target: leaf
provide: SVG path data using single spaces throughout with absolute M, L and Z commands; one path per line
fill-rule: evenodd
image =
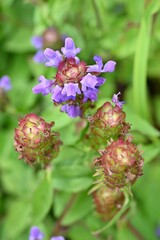
M 141 116 L 146 119 L 149 120 L 151 119 L 148 101 L 147 94 L 147 66 L 149 51 L 151 35 L 151 31 L 153 14 L 160 9 L 160 5 L 159 1 L 150 1 L 144 12 L 144 16 L 142 18 L 139 31 L 137 38 L 136 50 L 135 53 L 134 59 L 133 80 L 133 99 L 135 111 Z
M 39 185 L 35 191 L 33 192 L 31 204 L 32 204 L 32 222 L 35 223 L 33 224 L 38 223 L 44 219 L 48 212 L 51 206 L 53 197 L 53 188 L 51 182 L 46 179 L 44 179 Z
M 153 138 L 158 137 L 160 136 L 160 132 L 144 118 L 131 110 L 131 109 L 126 106 L 124 106 L 124 111 L 126 112 L 126 116 L 127 120 L 132 126 L 131 126 L 133 131 L 135 130 L 140 132 L 152 139 Z
M 83 193 L 79 193 L 76 197 L 75 200 L 72 205 L 63 219 L 62 224 L 65 225 L 70 225 L 80 220 L 86 216 L 92 209 L 93 208 L 92 204 L 92 200 L 90 196 L 86 193 L 88 192 L 81 192 Z M 67 193 L 61 192 L 60 192 L 56 194 L 54 200 L 54 211 L 56 215 L 56 217 L 60 217 L 64 208 L 68 202 L 71 197 L 71 195 Z
M 143 151 L 144 151 L 142 155 L 144 159 L 144 163 L 148 163 L 150 161 L 155 159 L 153 158 L 156 158 L 160 152 L 160 150 L 159 145 L 151 144 L 147 145 L 143 145 L 142 147 Z
M 18 199 L 20 200 L 16 200 L 11 206 L 8 211 L 8 215 L 7 215 L 4 227 L 4 235 L 6 235 L 5 239 L 11 240 L 13 239 L 17 239 L 18 235 L 20 235 L 24 230 L 30 224 L 31 216 L 31 206 L 29 202 L 25 199 Z
M 68 178 L 58 178 L 58 177 L 53 179 L 54 182 L 53 183 L 55 189 L 61 190 L 67 192 L 71 192 L 75 193 L 80 191 L 88 189 L 92 184 L 92 178 L 90 177 Z

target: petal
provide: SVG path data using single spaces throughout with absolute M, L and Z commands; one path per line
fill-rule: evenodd
M 97 82 L 96 87 L 98 87 L 104 84 L 106 80 L 106 79 L 101 77 L 97 77 L 98 84 Z
M 54 237 L 53 237 L 49 240 L 64 240 L 66 239 L 62 236 L 56 236 Z
M 66 104 L 62 106 L 61 109 L 62 112 L 66 112 L 71 118 L 75 118 L 81 115 L 81 111 L 79 106 L 75 105 L 70 105 Z
M 68 84 L 64 84 L 64 87 L 62 91 L 62 95 L 73 96 L 73 97 L 76 96 L 76 92 L 77 94 L 81 94 L 81 92 L 78 86 L 78 84 L 70 83 Z
M 6 75 L 4 75 L 0 80 L 0 88 L 2 88 L 6 91 L 10 90 L 12 87 L 10 82 L 10 78 Z
M 74 42 L 72 38 L 66 38 L 65 41 L 65 47 L 62 47 L 61 50 L 64 55 L 68 58 L 71 58 L 76 56 L 76 54 L 77 54 L 82 50 L 79 48 L 75 48 L 75 46 Z
M 38 94 L 38 93 L 42 93 L 42 95 L 46 95 L 51 92 L 51 90 L 54 84 L 54 80 L 49 80 L 44 77 L 45 76 L 40 76 L 38 81 L 40 82 L 39 84 L 34 87 L 33 86 L 33 90 L 32 88 L 33 93 Z
M 97 77 L 89 73 L 84 77 L 82 78 L 81 82 L 82 86 L 82 90 L 83 92 L 86 91 L 86 87 L 94 88 L 98 82 L 97 79 Z
M 31 42 L 33 46 L 37 49 L 41 49 L 43 46 L 43 37 L 39 36 L 34 36 L 31 38 Z
M 29 240 L 36 240 L 34 239 L 38 240 L 42 240 L 44 238 L 44 234 L 42 233 L 38 227 L 34 226 L 35 227 L 32 227 L 30 231 Z
M 46 63 L 46 66 L 51 66 L 58 67 L 60 63 L 62 60 L 62 56 L 59 51 L 55 51 L 49 48 L 47 48 L 46 50 L 45 48 L 44 54 L 47 59 L 49 59 L 49 62 Z
M 101 71 L 104 72 L 113 72 L 115 69 L 116 62 L 114 61 L 108 61 L 104 66 L 103 70 Z
M 112 98 L 112 102 L 116 104 L 115 105 L 119 107 L 119 108 L 123 108 L 122 107 L 125 103 L 125 101 L 119 101 L 119 100 L 118 96 L 122 93 L 119 92 L 118 94 L 114 94 Z
M 34 54 L 33 60 L 38 63 L 46 63 L 47 59 L 44 55 L 44 54 L 42 50 L 38 50 L 35 55 Z
M 101 70 L 103 66 L 102 58 L 99 56 L 94 56 L 94 61 L 97 63 L 94 65 L 90 65 L 87 70 L 87 72 L 101 72 Z

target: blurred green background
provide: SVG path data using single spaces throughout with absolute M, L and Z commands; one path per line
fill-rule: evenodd
M 159 136 L 160 116 L 160 0 L 88 0 L 84 1 L 76 0 L 23 0 L 6 0 L 0 2 L 0 77 L 7 75 L 11 78 L 12 90 L 7 93 L 10 102 L 5 111 L 0 112 L 0 193 L 1 200 L 0 205 L 0 240 L 28 240 L 29 230 L 32 225 L 38 225 L 49 237 L 56 220 L 61 214 L 66 203 L 71 196 L 79 193 L 75 203 L 63 222 L 65 237 L 69 240 L 107 240 L 122 240 L 135 239 L 157 240 L 156 230 L 160 225 L 160 144 Z M 76 124 L 79 120 L 71 119 L 54 107 L 49 96 L 44 97 L 32 94 L 32 87 L 36 85 L 38 76 L 43 74 L 50 79 L 54 76 L 55 70 L 33 62 L 33 56 L 36 51 L 31 43 L 31 38 L 36 35 L 41 36 L 48 27 L 54 27 L 60 36 L 69 36 L 73 38 L 77 47 L 83 49 L 78 56 L 88 64 L 93 64 L 93 55 L 101 55 L 104 61 L 113 60 L 117 62 L 115 73 L 103 75 L 108 78 L 100 93 L 96 108 L 112 97 L 114 93 L 121 91 L 121 97 L 126 103 L 124 110 L 127 115 L 127 119 L 132 125 L 132 131 L 134 135 L 134 142 L 140 145 L 144 151 L 143 156 L 145 161 L 144 168 L 144 176 L 138 180 L 133 187 L 134 201 L 132 208 L 125 221 L 119 221 L 111 228 L 107 230 L 100 236 L 95 236 L 90 233 L 103 225 L 96 215 L 91 200 L 87 193 L 93 182 L 92 174 L 89 165 L 93 157 L 93 153 L 86 154 L 73 147 L 79 137 L 76 131 Z M 37 173 L 23 162 L 18 160 L 18 154 L 14 151 L 13 142 L 14 128 L 17 127 L 18 117 L 33 112 L 45 118 L 46 121 L 55 121 L 55 130 L 60 132 L 61 138 L 65 144 L 60 155 L 55 161 L 51 179 L 54 184 L 49 184 L 44 179 L 44 171 Z M 141 233 L 139 237 L 136 232 Z M 54 193 L 52 197 L 54 187 Z

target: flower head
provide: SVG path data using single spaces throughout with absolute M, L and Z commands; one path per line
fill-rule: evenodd
M 45 48 L 44 55 L 47 60 L 45 66 L 57 68 L 57 71 L 54 80 L 51 81 L 51 83 L 45 81 L 32 89 L 34 93 L 40 93 L 40 92 L 44 95 L 49 93 L 52 95 L 52 99 L 55 105 L 61 105 L 61 111 L 65 112 L 71 117 L 82 117 L 85 111 L 88 107 L 92 106 L 92 102 L 96 101 L 98 95 L 99 87 L 105 83 L 105 79 L 98 75 L 102 72 L 113 72 L 116 64 L 113 60 L 108 62 L 103 66 L 102 60 L 100 56 L 95 56 L 94 59 L 96 61 L 96 65 L 91 66 L 87 67 L 87 65 L 84 61 L 80 61 L 80 60 L 77 56 L 81 49 L 76 47 L 73 39 L 69 37 L 65 39 L 65 46 L 61 48 L 61 52 L 57 50 L 56 51 L 49 48 Z
M 1 78 L 0 79 L 0 88 L 4 89 L 4 91 L 9 91 L 11 88 L 10 78 L 6 75 L 5 75 Z
M 34 226 L 30 229 L 30 231 L 29 240 L 43 240 L 44 239 L 44 235 L 40 230 L 38 227 Z
M 20 153 L 20 154 L 19 158 L 23 158 L 28 164 L 33 165 L 37 165 L 42 164 L 46 165 L 54 158 L 58 155 L 60 144 L 61 146 L 61 142 L 59 139 L 59 133 L 55 132 L 52 132 L 51 129 L 55 122 L 47 123 L 40 117 L 34 114 L 28 114 L 23 118 L 19 120 L 18 126 L 15 130 L 14 140 L 14 144 L 16 151 Z

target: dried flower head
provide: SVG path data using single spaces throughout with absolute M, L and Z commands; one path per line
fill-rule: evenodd
M 15 130 L 14 140 L 14 144 L 15 148 L 20 154 L 19 158 L 23 158 L 25 161 L 31 165 L 43 164 L 46 165 L 54 158 L 57 156 L 61 142 L 59 138 L 59 133 L 55 132 L 52 132 L 51 129 L 55 122 L 47 123 L 40 117 L 34 114 L 28 114 L 23 118 L 19 120 L 18 126 Z
M 136 146 L 136 145 L 131 142 L 128 140 L 124 140 L 120 138 L 118 140 L 114 141 L 113 141 L 102 151 L 100 151 L 101 155 L 101 157 L 97 158 L 94 162 L 100 166 L 103 170 L 103 172 L 105 176 L 105 181 L 106 185 L 110 188 L 121 188 L 130 184 L 134 184 L 138 177 L 142 176 L 142 173 L 143 159 L 140 152 Z

